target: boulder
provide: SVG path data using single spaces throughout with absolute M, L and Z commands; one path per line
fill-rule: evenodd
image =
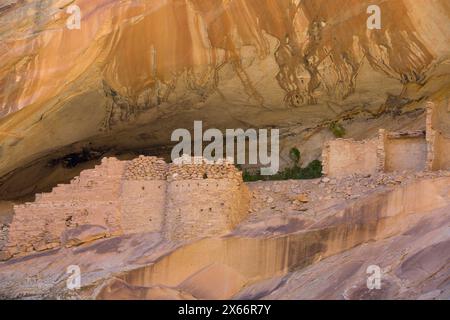
M 12 256 L 10 252 L 8 251 L 0 251 L 0 261 L 5 261 L 11 258 Z
M 308 194 L 302 193 L 304 194 L 300 194 L 295 197 L 295 201 L 296 200 L 302 203 L 308 203 L 310 201 L 309 198 Z

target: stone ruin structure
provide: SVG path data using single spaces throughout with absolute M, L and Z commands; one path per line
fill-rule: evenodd
M 243 182 L 241 172 L 232 164 L 226 161 L 211 163 L 203 159 L 196 159 L 193 164 L 179 163 L 167 164 L 163 159 L 141 156 L 131 161 L 120 161 L 115 158 L 104 158 L 101 164 L 90 170 L 85 170 L 69 184 L 57 185 L 51 193 L 37 194 L 34 202 L 14 206 L 15 213 L 9 231 L 6 243 L 0 253 L 4 260 L 13 256 L 65 246 L 69 247 L 104 237 L 143 232 L 161 232 L 168 240 L 188 240 L 196 238 L 223 234 L 234 228 L 248 214 L 249 197 L 247 188 Z
M 439 118 L 435 113 L 434 103 L 428 102 L 426 108 L 426 129 L 417 131 L 389 132 L 384 129 L 380 129 L 377 137 L 368 140 L 358 141 L 351 139 L 335 139 L 325 143 L 322 154 L 323 174 L 332 177 L 340 177 L 355 174 L 369 175 L 379 172 L 422 171 L 450 170 L 450 137 L 446 137 L 442 132 L 437 129 Z

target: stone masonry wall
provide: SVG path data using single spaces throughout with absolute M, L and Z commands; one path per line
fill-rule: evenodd
M 377 152 L 377 171 L 380 172 L 384 172 L 386 168 L 386 143 L 388 138 L 387 137 L 387 133 L 385 129 L 379 129 L 378 135 Z
M 376 139 L 364 141 L 356 141 L 349 139 L 336 139 L 325 143 L 322 154 L 323 174 L 334 177 L 349 175 L 356 173 L 368 174 L 378 172 L 409 171 L 444 170 L 450 170 L 450 137 L 435 129 L 441 124 L 442 112 L 448 112 L 448 110 L 441 111 L 437 116 L 434 102 L 427 102 L 426 107 L 426 129 L 417 131 L 389 132 L 381 128 Z
M 64 245 L 75 245 L 105 236 L 145 232 L 163 232 L 167 238 L 176 240 L 218 235 L 230 230 L 247 215 L 249 197 L 240 172 L 231 164 L 227 162 L 212 164 L 202 160 L 196 164 L 175 164 L 169 165 L 159 158 L 141 156 L 131 161 L 120 161 L 114 158 L 104 158 L 101 165 L 89 170 L 82 171 L 79 177 L 73 179 L 70 184 L 59 185 L 50 193 L 36 195 L 36 202 L 14 206 L 15 213 L 8 234 L 0 240 L 6 243 L 0 253 L 1 258 L 54 248 Z
M 121 207 L 122 229 L 125 234 L 144 232 L 161 232 L 162 226 L 166 200 L 167 184 L 167 180 L 156 180 L 152 181 L 142 180 L 124 180 L 122 188 Z
M 82 225 L 98 225 L 106 228 L 110 234 L 121 234 L 119 203 L 121 177 L 123 173 L 123 163 L 113 158 L 104 158 L 101 166 L 97 166 L 93 169 L 83 171 L 80 176 L 72 180 L 70 184 L 64 185 L 59 185 L 50 193 L 36 195 L 36 202 L 14 206 L 15 215 L 9 229 L 8 242 L 5 248 L 10 255 L 35 251 L 40 251 L 61 246 L 61 235 L 66 231 Z
M 127 163 L 121 196 L 122 228 L 125 233 L 150 232 L 158 232 L 162 230 L 163 218 L 165 209 L 167 186 L 167 182 L 166 178 L 168 166 L 163 159 L 152 157 L 147 157 L 142 156 Z
M 427 143 L 425 139 L 425 132 L 421 131 L 416 132 L 388 133 L 387 138 L 385 141 L 385 172 L 402 171 L 423 171 L 426 169 L 427 161 Z
M 232 179 L 205 179 L 203 180 L 182 180 L 169 183 L 168 190 L 168 196 L 167 213 L 164 233 L 171 240 L 184 240 L 202 237 L 213 236 L 218 236 L 233 229 L 236 225 L 244 219 L 246 215 L 246 210 L 241 210 L 246 207 L 246 202 L 248 198 L 246 187 L 242 184 L 238 185 Z
M 371 174 L 376 172 L 378 167 L 377 156 L 378 139 L 374 139 L 363 141 L 356 141 L 349 139 L 335 139 L 337 140 L 328 141 L 323 151 L 322 159 L 325 160 L 324 174 L 335 177 L 348 175 L 356 173 L 361 174 Z
M 427 105 L 427 118 L 426 123 L 427 131 L 427 135 L 426 137 L 428 146 L 427 165 L 428 170 L 450 170 L 450 137 L 445 136 L 445 135 L 434 128 L 438 128 L 439 121 L 443 114 L 437 114 L 435 110 L 436 110 L 434 103 L 429 102 Z M 444 110 L 448 112 L 450 110 Z
M 2 252 L 7 243 L 9 231 L 9 225 L 7 224 L 0 223 L 0 252 Z M 0 261 L 2 260 L 0 254 Z
M 438 133 L 436 137 L 435 148 L 435 157 L 434 161 L 433 170 L 450 170 L 450 138 L 446 137 L 441 133 Z
M 428 102 L 426 106 L 426 130 L 427 152 L 427 160 L 426 169 L 430 171 L 434 169 L 435 157 L 436 132 L 433 128 L 433 124 L 435 121 L 433 113 L 434 103 Z
M 219 235 L 231 230 L 246 217 L 249 200 L 248 188 L 243 183 L 241 174 L 232 164 L 226 163 L 221 165 L 202 163 L 201 164 L 181 165 L 174 164 L 170 166 L 168 177 L 168 194 L 164 234 L 171 240 L 184 240 L 202 237 Z
M 378 137 L 370 140 L 360 141 L 355 141 L 351 139 L 338 139 L 327 142 L 324 148 L 322 157 L 325 162 L 323 174 L 333 177 L 339 177 L 354 174 L 372 174 L 378 172 L 407 171 L 424 171 L 427 167 L 427 142 L 425 138 L 425 132 L 421 131 L 401 132 L 388 132 L 382 129 L 379 133 Z

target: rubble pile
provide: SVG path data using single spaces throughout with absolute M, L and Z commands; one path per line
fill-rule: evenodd
M 152 157 L 142 156 L 142 155 L 137 158 L 132 160 L 127 163 L 127 167 L 125 173 L 125 180 L 165 180 L 167 172 L 167 163 L 163 159 L 151 156 Z
M 187 180 L 210 179 L 236 179 L 242 182 L 242 176 L 240 171 L 233 165 L 231 161 L 222 159 L 214 162 L 201 157 L 195 157 L 183 156 L 183 157 L 176 159 L 169 169 L 168 180 Z
M 381 173 L 373 175 L 361 175 L 355 174 L 340 178 L 336 178 L 324 177 L 319 179 L 307 180 L 293 180 L 265 182 L 253 182 L 248 184 L 253 194 L 252 206 L 250 210 L 253 214 L 253 218 L 257 220 L 276 214 L 287 215 L 296 215 L 300 214 L 313 215 L 317 212 L 342 202 L 347 201 L 355 200 L 375 191 L 392 186 L 398 186 L 405 185 L 416 180 L 427 179 L 431 179 L 450 176 L 450 171 L 408 172 L 404 171 L 402 172 Z

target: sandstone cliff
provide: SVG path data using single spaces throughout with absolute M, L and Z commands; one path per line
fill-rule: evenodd
M 282 135 L 282 156 L 294 145 L 301 149 L 305 163 L 320 156 L 321 142 L 333 136 L 328 127 L 331 122 L 340 121 L 351 138 L 365 138 L 373 135 L 380 126 L 390 129 L 421 129 L 424 102 L 431 97 L 443 108 L 447 108 L 450 82 L 450 3 L 445 0 L 426 1 L 404 0 L 381 1 L 337 0 L 266 0 L 256 1 L 244 0 L 92 1 L 47 0 L 43 1 L 10 0 L 0 3 L 0 168 L 2 198 L 15 197 L 47 188 L 77 173 L 53 164 L 73 153 L 85 160 L 97 159 L 100 155 L 125 153 L 149 148 L 162 156 L 166 151 L 174 128 L 192 128 L 193 120 L 204 120 L 205 126 L 218 128 L 279 127 Z M 366 23 L 368 5 L 377 4 L 381 10 L 381 29 L 368 30 Z M 74 4 L 80 7 L 81 13 L 80 29 L 67 29 L 67 8 Z M 443 125 L 450 132 L 449 115 Z

